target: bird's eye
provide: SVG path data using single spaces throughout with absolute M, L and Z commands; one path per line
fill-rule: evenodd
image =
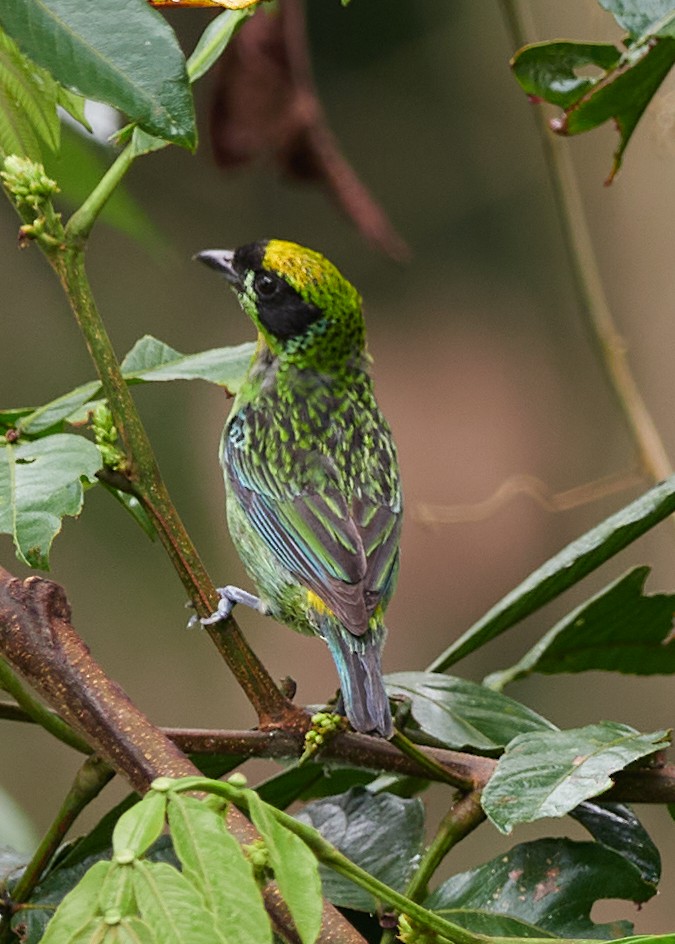
M 254 287 L 257 293 L 260 295 L 268 298 L 275 294 L 278 288 L 278 281 L 272 276 L 263 272 L 261 273 L 257 273 L 254 280 Z

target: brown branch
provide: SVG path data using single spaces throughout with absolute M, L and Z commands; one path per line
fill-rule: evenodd
M 65 720 L 86 739 L 98 756 L 127 780 L 135 790 L 143 794 L 159 776 L 178 777 L 199 775 L 199 771 L 178 747 L 133 704 L 121 687 L 106 675 L 71 625 L 71 612 L 64 590 L 53 581 L 34 576 L 20 582 L 0 566 L 0 652 L 22 678 Z M 322 944 L 365 944 L 364 940 L 331 904 L 324 903 L 324 923 L 318 941 Z M 271 883 L 264 890 L 266 906 L 279 937 L 293 944 L 297 941 L 295 930 L 275 885 Z M 250 821 L 233 807 L 227 820 L 231 831 L 241 842 L 252 843 L 258 836 Z

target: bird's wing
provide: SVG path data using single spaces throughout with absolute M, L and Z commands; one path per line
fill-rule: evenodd
M 225 442 L 225 457 L 229 483 L 252 526 L 281 563 L 301 583 L 316 594 L 352 634 L 361 635 L 367 630 L 369 618 L 384 592 L 397 560 L 398 518 L 390 508 L 361 501 L 353 510 L 331 479 L 331 463 L 323 456 L 316 456 L 321 466 L 321 490 L 306 483 L 300 492 L 295 494 L 270 475 L 244 451 Z

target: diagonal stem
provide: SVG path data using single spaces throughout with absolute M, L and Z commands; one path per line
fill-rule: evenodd
M 536 124 L 569 258 L 574 286 L 601 364 L 620 411 L 637 449 L 642 468 L 657 483 L 673 474 L 673 468 L 655 423 L 649 412 L 628 364 L 625 344 L 615 324 L 604 289 L 573 166 L 566 143 L 554 139 L 541 108 L 536 108 Z M 518 0 L 501 0 L 503 14 L 514 48 L 521 48 L 533 34 L 529 13 Z
M 61 282 L 95 365 L 128 461 L 128 477 L 135 493 L 150 514 L 159 536 L 198 614 L 205 617 L 215 609 L 217 598 L 214 586 L 170 498 L 159 471 L 153 451 L 94 300 L 85 270 L 83 251 L 67 244 L 62 250 L 49 254 L 49 258 Z M 226 623 L 220 623 L 208 628 L 211 637 L 256 711 L 261 725 L 290 720 L 300 721 L 301 711 L 291 704 L 280 691 L 265 668 L 246 643 L 234 620 L 230 618 Z

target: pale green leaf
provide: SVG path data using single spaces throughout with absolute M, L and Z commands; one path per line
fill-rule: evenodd
M 163 944 L 228 944 L 213 913 L 207 910 L 204 898 L 185 876 L 168 864 L 141 861 L 134 862 L 134 890 L 141 916 Z
M 115 827 L 112 836 L 113 848 L 115 855 L 125 854 L 130 852 L 137 857 L 141 857 L 160 836 L 164 828 L 166 807 L 166 794 L 154 790 L 148 792 L 141 801 L 122 814 Z
M 168 817 L 175 851 L 181 862 L 184 874 L 203 894 L 209 909 L 215 916 L 224 936 L 234 944 L 272 944 L 272 931 L 260 890 L 254 877 L 252 865 L 243 852 L 241 846 L 225 826 L 221 813 L 215 811 L 201 801 L 173 792 L 168 809 Z M 236 934 L 229 930 L 236 929 Z
M 290 912 L 301 940 L 303 944 L 314 944 L 321 928 L 323 903 L 317 860 L 309 848 L 300 838 L 278 823 L 267 807 L 253 791 L 248 791 L 250 805 L 249 810 L 253 824 L 264 839 L 277 884 Z
M 101 885 L 112 867 L 112 863 L 100 861 L 91 867 L 72 891 L 65 896 L 48 924 L 41 944 L 70 944 L 87 940 L 86 936 L 82 937 L 95 921 L 99 913 L 99 894 Z
M 562 731 L 540 731 L 516 737 L 507 748 L 483 792 L 482 805 L 488 816 L 501 832 L 508 834 L 516 824 L 534 821 L 541 818 L 563 816 L 583 801 L 604 792 L 613 785 L 611 775 L 638 759 L 668 747 L 669 741 L 668 732 L 662 731 L 643 735 L 628 726 L 613 722 L 603 722 L 577 729 Z
M 19 558 L 30 566 L 47 569 L 49 548 L 66 515 L 76 516 L 80 513 L 83 502 L 82 480 L 95 483 L 95 474 L 101 466 L 100 453 L 95 445 L 82 437 L 68 434 L 58 434 L 34 441 L 0 447 L 0 532 L 12 535 Z
M 210 22 L 205 29 L 187 63 L 187 70 L 190 81 L 194 82 L 204 75 L 218 59 L 227 46 L 239 25 L 251 14 L 249 8 L 240 10 L 226 10 Z

